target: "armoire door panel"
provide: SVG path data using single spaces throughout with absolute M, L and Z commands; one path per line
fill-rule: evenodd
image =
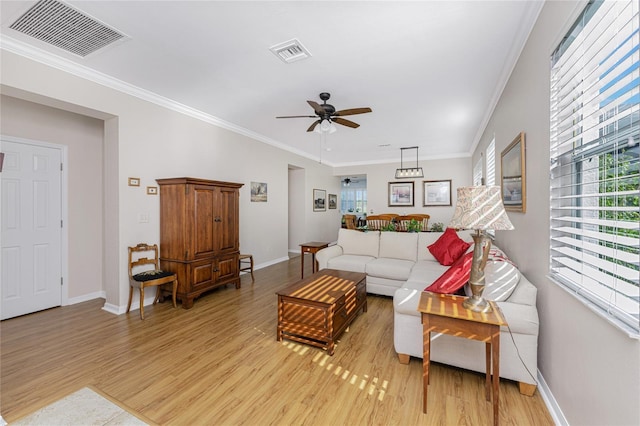
M 201 262 L 194 263 L 190 266 L 191 270 L 192 282 L 193 290 L 197 290 L 198 288 L 210 286 L 215 280 L 214 263 L 211 261 L 205 261 Z
M 213 254 L 215 250 L 214 241 L 214 224 L 213 220 L 214 200 L 215 194 L 213 188 L 206 188 L 196 187 L 193 192 L 194 200 L 194 230 L 193 234 L 194 240 L 194 258 L 205 256 Z
M 217 279 L 221 281 L 231 279 L 237 276 L 239 272 L 238 270 L 239 266 L 238 259 L 238 254 L 230 255 L 219 258 L 217 266 Z
M 238 222 L 237 218 L 239 214 L 237 191 L 233 189 L 221 188 L 219 194 L 219 202 L 217 203 L 218 209 L 217 213 L 220 221 L 216 223 L 219 229 L 217 234 L 219 238 L 218 248 L 221 252 L 228 251 L 238 251 Z

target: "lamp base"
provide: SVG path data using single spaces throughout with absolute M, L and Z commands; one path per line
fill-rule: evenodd
M 487 300 L 481 297 L 478 297 L 474 295 L 466 299 L 462 303 L 463 307 L 474 312 L 479 312 L 483 313 L 490 312 L 493 310 L 491 306 Z
M 471 290 L 472 296 L 463 301 L 463 307 L 474 312 L 490 312 L 492 309 L 487 300 L 482 297 L 483 292 L 485 288 L 485 278 L 484 271 L 491 245 L 491 241 L 483 234 L 478 230 L 472 235 L 474 242 L 474 248 L 472 264 L 470 273 L 469 286 Z

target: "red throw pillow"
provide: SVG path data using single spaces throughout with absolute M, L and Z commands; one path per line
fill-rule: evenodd
M 432 255 L 436 258 L 441 265 L 447 266 L 451 265 L 465 253 L 471 244 L 459 238 L 456 232 L 453 228 L 447 228 L 441 237 L 432 244 L 428 246 L 428 249 Z
M 459 258 L 444 274 L 443 274 L 424 290 L 435 293 L 454 294 L 459 289 L 467 283 L 470 277 L 470 273 L 473 257 L 473 251 Z

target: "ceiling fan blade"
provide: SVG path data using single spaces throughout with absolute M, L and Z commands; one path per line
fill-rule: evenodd
M 307 132 L 312 132 L 315 128 L 320 122 L 322 120 L 316 120 L 307 130 Z
M 359 127 L 359 124 L 349 120 L 337 117 L 333 118 L 332 117 L 331 121 L 348 127 L 355 128 Z
M 308 99 L 308 104 L 313 108 L 316 113 L 317 114 L 321 116 L 325 114 L 325 110 L 324 109 L 321 105 L 314 101 L 309 101 Z
M 333 114 L 331 115 L 335 116 L 339 116 L 354 115 L 359 114 L 368 113 L 372 112 L 372 109 L 368 107 L 364 107 L 362 108 L 356 108 L 337 111 Z
M 282 118 L 315 118 L 318 116 L 301 115 L 297 115 L 299 116 L 281 116 L 275 117 L 279 119 Z

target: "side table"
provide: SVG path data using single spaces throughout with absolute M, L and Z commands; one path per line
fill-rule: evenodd
M 482 313 L 474 312 L 463 308 L 462 303 L 467 297 L 423 292 L 417 310 L 421 312 L 423 328 L 423 412 L 427 413 L 427 393 L 429 381 L 430 348 L 431 332 L 444 333 L 475 340 L 486 342 L 486 379 L 485 383 L 486 401 L 493 400 L 493 415 L 494 425 L 498 425 L 499 413 L 499 355 L 500 327 L 508 325 L 500 309 L 494 301 L 489 302 L 492 308 L 492 312 Z M 492 384 L 490 379 L 491 373 L 493 377 Z
M 310 253 L 312 256 L 312 273 L 316 273 L 316 265 L 315 254 L 322 249 L 328 247 L 329 243 L 325 242 L 308 242 L 300 244 L 301 250 L 301 279 L 304 278 L 304 258 L 305 253 Z

